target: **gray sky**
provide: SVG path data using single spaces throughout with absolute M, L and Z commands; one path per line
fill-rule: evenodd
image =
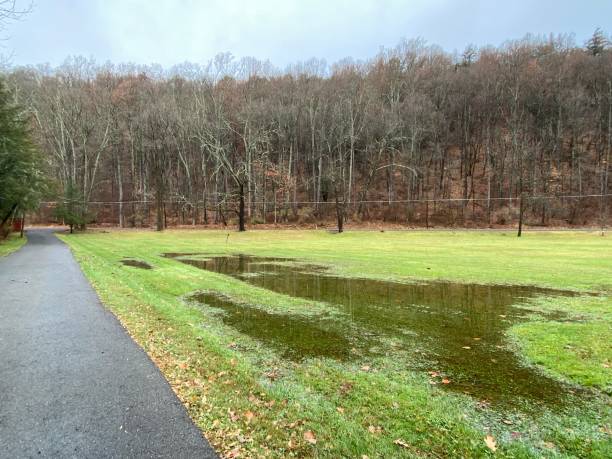
M 364 59 L 375 55 L 381 46 L 392 47 L 402 38 L 422 37 L 429 43 L 438 44 L 448 51 L 463 50 L 468 43 L 498 45 L 508 39 L 520 38 L 526 34 L 574 33 L 578 44 L 582 44 L 598 26 L 611 33 L 612 1 L 602 0 L 278 0 L 34 0 L 34 9 L 29 15 L 6 28 L 0 54 L 12 53 L 12 64 L 61 63 L 69 54 L 93 57 L 98 61 L 159 63 L 167 67 L 184 61 L 205 62 L 218 53 L 228 51 L 237 57 L 250 56 L 271 61 L 279 66 L 313 57 L 324 58 L 330 63 L 347 56 Z

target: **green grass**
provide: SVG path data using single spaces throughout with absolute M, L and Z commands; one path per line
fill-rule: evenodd
M 602 389 L 612 394 L 612 298 L 605 296 L 581 296 L 574 298 L 540 298 L 532 301 L 526 306 L 533 310 L 545 312 L 564 312 L 563 321 L 551 320 L 537 320 L 516 325 L 509 330 L 510 335 L 517 340 L 518 345 L 532 363 L 540 365 L 559 378 L 583 385 Z
M 509 457 L 610 457 L 610 399 L 601 389 L 609 386 L 610 337 L 609 294 L 612 289 L 612 243 L 594 233 L 529 233 L 518 239 L 510 233 L 464 232 L 353 232 L 337 235 L 314 231 L 252 231 L 245 233 L 214 231 L 168 231 L 164 233 L 120 231 L 61 236 L 70 246 L 102 299 L 155 361 L 206 436 L 223 454 L 240 451 L 242 456 L 393 457 L 482 457 L 492 454 L 483 441 L 488 434 L 496 438 L 497 455 Z M 213 290 L 273 310 L 314 315 L 325 310 L 325 305 L 287 297 L 158 256 L 165 252 L 247 253 L 256 255 L 292 257 L 327 265 L 342 275 L 402 280 L 443 279 L 464 282 L 522 284 L 601 293 L 598 298 L 579 297 L 526 305 L 534 311 L 562 310 L 578 322 L 551 321 L 540 315 L 509 330 L 527 360 L 558 377 L 591 387 L 594 397 L 561 413 L 546 410 L 527 416 L 519 411 L 508 413 L 478 407 L 475 400 L 430 386 L 427 375 L 403 368 L 395 358 L 379 359 L 371 372 L 361 369 L 363 363 L 313 359 L 298 363 L 285 361 L 264 345 L 224 325 L 216 315 L 189 306 L 182 300 L 188 293 L 201 289 Z M 131 256 L 148 262 L 156 268 L 148 271 L 121 266 L 120 259 Z
M 11 233 L 6 240 L 0 240 L 0 257 L 6 256 L 13 252 L 17 250 L 26 243 L 27 239 L 24 237 L 20 239 L 19 234 Z

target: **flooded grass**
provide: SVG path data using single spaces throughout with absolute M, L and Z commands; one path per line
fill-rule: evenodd
M 416 283 L 409 284 L 329 275 L 319 266 L 292 264 L 292 260 L 275 257 L 193 255 L 173 253 L 165 255 L 192 266 L 233 277 L 252 285 L 294 297 L 326 303 L 341 312 L 341 320 L 270 313 L 247 304 L 237 304 L 229 298 L 208 292 L 195 294 L 189 299 L 223 311 L 222 320 L 228 325 L 279 350 L 283 356 L 295 360 L 316 356 L 348 359 L 352 356 L 402 351 L 410 357 L 403 364 L 408 368 L 429 371 L 433 374 L 432 384 L 441 384 L 448 389 L 469 394 L 492 403 L 514 405 L 526 399 L 536 404 L 558 405 L 571 389 L 565 384 L 544 376 L 532 367 L 526 366 L 506 344 L 505 332 L 511 325 L 524 321 L 529 312 L 516 305 L 538 296 L 568 295 L 572 293 L 522 286 L 500 286 L 438 282 Z M 397 345 L 391 349 L 373 345 L 374 337 L 381 343 L 391 341 Z
M 310 357 L 328 357 L 343 360 L 350 358 L 351 350 L 366 343 L 362 340 L 337 330 L 337 323 L 332 319 L 320 319 L 314 322 L 306 316 L 274 314 L 261 309 L 238 303 L 227 297 L 214 293 L 203 292 L 190 296 L 191 300 L 223 311 L 223 322 L 250 336 L 276 348 L 283 357 L 296 361 Z
M 123 265 L 147 270 L 153 269 L 153 268 L 150 264 L 146 262 L 141 260 L 131 259 L 124 259 L 120 260 Z

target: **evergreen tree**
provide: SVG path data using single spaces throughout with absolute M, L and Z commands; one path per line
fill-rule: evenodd
M 13 97 L 5 87 L 4 82 L 0 79 L 0 229 L 18 211 L 26 211 L 37 207 L 39 199 L 44 187 L 44 179 L 40 164 L 40 159 L 31 141 L 26 119 L 21 108 L 13 103 Z
M 600 28 L 597 28 L 590 39 L 586 42 L 586 48 L 592 56 L 597 56 L 603 53 L 608 46 L 609 46 L 610 42 L 604 33 Z
M 92 220 L 92 217 L 88 211 L 84 196 L 78 190 L 74 185 L 70 184 L 66 187 L 63 198 L 58 204 L 54 213 L 57 218 L 63 221 L 64 224 L 68 225 L 70 229 L 70 233 L 74 233 L 74 228 L 84 229 L 87 224 Z

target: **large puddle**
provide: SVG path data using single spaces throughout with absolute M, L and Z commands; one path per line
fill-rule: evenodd
M 244 255 L 203 257 L 198 254 L 165 254 L 189 265 L 234 277 L 252 285 L 295 297 L 324 302 L 341 312 L 340 317 L 277 314 L 246 304 L 236 304 L 228 298 L 212 293 L 196 293 L 191 299 L 223 311 L 221 320 L 242 332 L 277 349 L 283 356 L 295 360 L 316 355 L 344 359 L 382 355 L 397 355 L 400 368 L 420 369 L 430 372 L 432 382 L 453 390 L 467 393 L 488 402 L 515 405 L 519 400 L 532 404 L 557 405 L 561 396 L 569 393 L 569 388 L 522 364 L 516 354 L 507 348 L 504 332 L 512 324 L 525 319 L 529 311 L 515 306 L 527 298 L 539 295 L 563 295 L 568 293 L 523 286 L 493 286 L 437 282 L 413 284 L 329 276 L 322 267 L 291 264 L 288 259 L 254 257 Z

